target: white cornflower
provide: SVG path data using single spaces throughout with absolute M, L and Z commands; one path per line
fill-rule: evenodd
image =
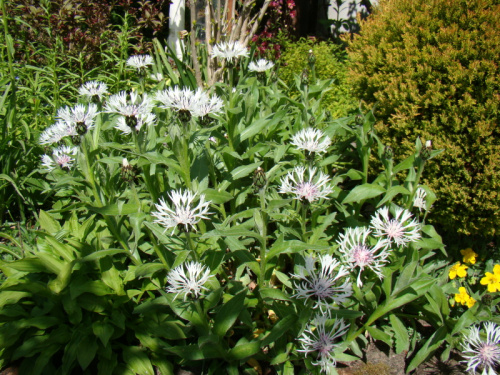
M 195 225 L 202 219 L 208 219 L 210 201 L 205 201 L 205 195 L 201 194 L 199 197 L 199 201 L 196 205 L 194 202 L 197 195 L 188 190 L 182 191 L 182 190 L 174 191 L 169 192 L 169 196 L 174 206 L 171 209 L 161 197 L 159 204 L 155 204 L 157 210 L 151 214 L 157 219 L 153 221 L 168 229 L 169 228 L 173 228 L 172 234 L 178 225 L 184 225 L 186 231 L 189 231 L 189 225 L 195 229 Z
M 155 124 L 156 118 L 155 114 L 151 113 L 144 114 L 139 114 L 135 117 L 133 122 L 128 118 L 123 116 L 119 117 L 116 122 L 115 128 L 121 131 L 126 135 L 131 134 L 133 129 L 138 133 L 143 126 L 150 126 Z
M 230 62 L 240 57 L 248 57 L 249 53 L 246 46 L 238 41 L 234 42 L 225 42 L 218 44 L 214 45 L 211 56 L 213 58 L 219 58 L 224 59 Z
M 136 55 L 129 57 L 129 58 L 126 63 L 129 67 L 135 68 L 139 71 L 144 70 L 149 66 L 153 64 L 153 58 L 149 55 Z
M 324 306 L 328 309 L 332 304 L 340 304 L 345 302 L 352 293 L 352 287 L 348 279 L 349 271 L 330 255 L 319 256 L 320 270 L 316 270 L 316 259 L 312 257 L 305 257 L 305 266 L 297 265 L 298 273 L 291 275 L 298 280 L 293 284 L 296 291 L 295 297 L 314 300 L 315 304 L 313 308 L 319 308 L 322 310 Z
M 209 100 L 208 96 L 200 88 L 195 91 L 188 88 L 181 89 L 176 86 L 172 88 L 158 92 L 155 97 L 155 101 L 159 102 L 159 108 L 171 109 L 177 112 L 181 121 L 184 122 L 188 122 L 198 109 L 201 104 Z
M 425 211 L 427 210 L 426 199 L 426 195 L 427 195 L 424 189 L 419 187 L 416 192 L 415 195 L 414 199 L 413 206 L 418 208 L 420 212 L 423 209 Z
M 467 369 L 470 373 L 475 373 L 478 367 L 483 369 L 481 375 L 497 375 L 495 369 L 500 363 L 500 328 L 494 322 L 487 322 L 483 324 L 486 331 L 486 338 L 481 338 L 479 326 L 473 326 L 465 337 L 462 345 L 463 351 L 462 356 L 466 359 Z
M 52 171 L 58 166 L 62 169 L 70 169 L 72 166 L 74 161 L 74 157 L 78 152 L 78 147 L 62 146 L 53 150 L 52 157 L 48 155 L 42 155 L 42 164 L 48 171 Z
M 77 104 L 74 108 L 66 107 L 59 109 L 57 113 L 57 117 L 61 119 L 71 126 L 75 127 L 76 131 L 79 135 L 83 135 L 90 129 L 94 126 L 94 119 L 98 113 L 98 109 L 96 104 L 90 103 L 87 107 L 81 104 Z
M 141 97 L 140 95 L 134 92 L 128 93 L 123 91 L 110 97 L 105 108 L 105 112 L 118 114 L 125 117 L 125 123 L 128 127 L 137 129 L 140 121 L 144 122 L 148 119 L 154 121 L 152 116 L 150 116 L 153 107 L 153 103 L 150 97 L 146 93 Z M 119 129 L 123 131 L 123 130 L 118 122 Z M 143 127 L 141 123 L 139 127 Z M 124 120 L 120 120 L 121 123 Z
M 331 139 L 318 129 L 308 128 L 302 130 L 293 136 L 291 144 L 295 145 L 299 149 L 307 151 L 311 153 L 315 152 L 318 153 L 322 153 L 326 152 L 331 143 Z
M 365 267 L 370 268 L 380 279 L 384 278 L 381 269 L 385 264 L 389 255 L 388 243 L 384 240 L 378 240 L 374 246 L 370 246 L 368 237 L 371 233 L 371 229 L 364 227 L 358 227 L 354 228 L 347 228 L 344 234 L 340 234 L 340 239 L 336 242 L 340 245 L 339 249 L 345 262 L 349 263 L 352 268 L 359 267 L 359 271 L 357 279 L 357 286 L 362 287 L 361 274 Z
M 220 113 L 224 105 L 222 99 L 215 95 L 209 97 L 207 96 L 201 99 L 197 106 L 192 110 L 193 115 L 197 117 L 204 117 L 210 114 L 215 114 Z
M 264 60 L 266 59 L 260 59 L 256 62 L 251 61 L 248 67 L 250 71 L 257 72 L 264 72 L 274 67 L 274 63 L 270 61 Z
M 201 295 L 202 289 L 209 290 L 204 285 L 212 275 L 210 275 L 210 270 L 203 265 L 197 262 L 190 262 L 177 267 L 170 272 L 167 277 L 167 282 L 171 285 L 165 289 L 169 293 L 175 293 L 174 301 L 180 294 L 184 295 L 184 302 L 190 294 L 195 300 Z
M 324 198 L 327 199 L 327 196 L 333 192 L 333 187 L 329 185 L 330 179 L 327 175 L 320 171 L 318 175 L 316 175 L 316 168 L 308 168 L 308 177 L 305 176 L 307 170 L 302 166 L 294 167 L 294 170 L 288 173 L 285 177 L 281 179 L 281 187 L 279 192 L 283 194 L 287 193 L 295 195 L 295 198 L 300 200 L 305 199 L 311 202 Z
M 336 319 L 333 325 L 329 328 L 326 327 L 327 321 L 331 319 L 329 311 L 327 314 L 316 314 L 315 318 L 309 323 L 299 339 L 303 348 L 296 351 L 303 352 L 306 356 L 310 353 L 317 352 L 316 362 L 312 362 L 314 366 L 320 366 L 322 372 L 329 374 L 334 373 L 333 370 L 335 368 L 336 362 L 334 355 L 334 349 L 340 345 L 334 343 L 335 341 L 345 334 L 349 328 L 349 324 L 346 324 L 343 319 Z
M 411 219 L 413 215 L 407 210 L 399 207 L 396 208 L 394 217 L 391 220 L 388 207 L 381 207 L 375 214 L 371 221 L 371 228 L 373 229 L 375 237 L 381 237 L 386 239 L 390 245 L 395 242 L 397 246 L 404 247 L 409 243 L 417 241 L 421 238 L 420 225 L 415 219 Z
M 155 81 L 160 82 L 164 79 L 164 77 L 162 73 L 153 73 L 155 74 L 150 74 L 150 78 Z
M 98 81 L 89 81 L 82 85 L 79 89 L 79 95 L 82 96 L 88 100 L 94 102 L 98 101 L 102 101 L 105 94 L 108 93 L 108 88 L 106 84 Z
M 76 131 L 76 125 L 67 123 L 63 120 L 59 119 L 56 123 L 52 125 L 43 131 L 40 136 L 39 141 L 40 145 L 47 145 L 59 143 L 64 137 L 71 136 L 75 136 L 79 134 Z

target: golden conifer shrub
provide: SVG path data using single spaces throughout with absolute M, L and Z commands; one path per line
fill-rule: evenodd
M 380 0 L 378 8 L 361 26 L 361 33 L 349 41 L 348 53 L 351 61 L 348 81 L 352 84 L 355 96 L 369 105 L 377 105 L 376 115 L 378 119 L 377 129 L 384 143 L 392 145 L 399 160 L 412 151 L 417 136 L 424 140 L 432 140 L 433 148 L 446 150 L 437 158 L 429 161 L 424 177 L 439 196 L 432 216 L 436 224 L 442 224 L 447 231 L 473 235 L 492 236 L 500 234 L 500 135 L 499 115 L 500 107 L 500 0 Z

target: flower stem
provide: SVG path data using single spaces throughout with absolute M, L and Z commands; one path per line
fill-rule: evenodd
M 195 261 L 199 261 L 197 252 L 196 251 L 189 231 L 188 229 L 185 233 L 186 239 L 186 243 L 188 250 L 190 250 L 193 256 L 193 260 Z

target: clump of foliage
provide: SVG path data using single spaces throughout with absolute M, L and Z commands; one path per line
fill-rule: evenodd
M 308 58 L 311 50 L 314 57 L 314 71 L 316 78 L 321 79 L 333 79 L 333 82 L 328 86 L 327 90 L 324 94 L 323 102 L 327 110 L 329 110 L 334 118 L 341 117 L 351 114 L 355 111 L 357 107 L 355 101 L 351 95 L 349 87 L 346 82 L 347 67 L 346 62 L 346 56 L 341 47 L 333 43 L 324 41 L 316 42 L 312 40 L 302 39 L 298 41 L 285 40 L 283 43 L 284 47 L 280 61 L 281 65 L 280 70 L 280 78 L 288 85 L 293 88 L 295 75 L 300 75 L 306 68 L 309 72 L 309 78 L 313 79 L 313 74 Z
M 419 183 L 423 170 L 439 152 L 416 140 L 413 154 L 398 165 L 376 135 L 373 112 L 332 120 L 320 103 L 330 80 L 295 79 L 297 96 L 292 98 L 282 88 L 271 65 L 253 64 L 243 55 L 226 66 L 228 80 L 215 84 L 210 91 L 197 90 L 193 70 L 174 55 L 165 55 L 163 46 L 157 41 L 154 56 L 136 56 L 126 63 L 132 78 L 111 89 L 89 83 L 72 106 L 58 109 L 57 120 L 39 137 L 47 149 L 40 166 L 47 192 L 59 197 L 50 209 L 39 212 L 39 229 L 22 258 L 0 260 L 0 268 L 7 278 L 0 287 L 0 367 L 17 361 L 23 374 L 173 374 L 181 370 L 212 374 L 273 373 L 335 373 L 335 361 L 353 361 L 361 356 L 370 336 L 410 356 L 407 372 L 411 372 L 442 344 L 448 343 L 445 358 L 457 341 L 458 334 L 477 320 L 491 320 L 491 309 L 480 301 L 464 312 L 451 313 L 443 289 L 448 283 L 448 263 L 440 235 L 425 220 L 435 197 L 429 188 Z M 415 322 L 423 319 L 436 329 L 431 336 L 418 333 Z M 377 158 L 385 169 L 380 173 L 370 168 L 370 157 Z
M 8 3 L 6 10 L 9 20 L 9 28 L 15 42 L 17 60 L 31 64 L 40 65 L 47 64 L 47 59 L 43 53 L 39 53 L 42 46 L 49 50 L 59 50 L 64 49 L 64 53 L 70 62 L 78 61 L 79 56 L 83 57 L 83 62 L 86 69 L 94 68 L 102 62 L 104 53 L 119 46 L 118 29 L 125 17 L 131 29 L 133 29 L 134 45 L 138 52 L 146 51 L 151 48 L 151 38 L 167 35 L 168 22 L 165 14 L 169 4 L 167 0 L 157 1 L 144 1 L 140 2 L 131 0 L 99 1 L 82 0 L 78 1 L 59 0 L 53 1 L 43 1 L 23 0 L 21 1 Z
M 382 0 L 372 16 L 362 23 L 362 31 L 349 44 L 348 51 L 350 60 L 349 79 L 355 95 L 370 105 L 377 104 L 378 131 L 385 143 L 393 144 L 397 159 L 409 155 L 416 137 L 431 140 L 436 147 L 446 149 L 439 161 L 426 170 L 425 178 L 439 196 L 435 209 L 434 222 L 444 226 L 448 231 L 474 235 L 491 236 L 500 234 L 500 130 L 499 126 L 500 102 L 500 79 L 498 59 L 500 52 L 500 4 L 494 0 L 438 0 L 429 2 L 424 0 Z

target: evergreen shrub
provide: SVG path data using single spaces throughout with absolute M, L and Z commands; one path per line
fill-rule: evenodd
M 293 87 L 294 77 L 301 74 L 304 69 L 309 69 L 308 59 L 309 51 L 312 50 L 315 57 L 315 70 L 317 79 L 335 79 L 324 96 L 323 101 L 326 109 L 329 110 L 333 118 L 343 117 L 353 113 L 356 109 L 356 103 L 351 96 L 349 88 L 346 83 L 347 68 L 346 63 L 346 55 L 342 48 L 334 43 L 325 41 L 317 42 L 311 40 L 301 39 L 295 42 L 290 41 L 284 42 L 284 50 L 281 56 L 281 60 L 280 77 L 289 87 Z
M 369 105 L 377 104 L 378 132 L 384 143 L 392 143 L 396 157 L 401 158 L 410 153 L 417 137 L 423 140 L 432 140 L 433 147 L 446 149 L 440 158 L 426 169 L 426 182 L 439 194 L 433 217 L 449 232 L 469 235 L 492 236 L 500 234 L 500 201 L 499 197 L 500 177 L 500 129 L 498 125 L 500 96 L 499 58 L 500 54 L 500 1 L 493 0 L 381 0 L 377 9 L 361 26 L 361 33 L 349 41 L 348 52 L 350 60 L 348 79 L 353 87 L 353 94 Z

